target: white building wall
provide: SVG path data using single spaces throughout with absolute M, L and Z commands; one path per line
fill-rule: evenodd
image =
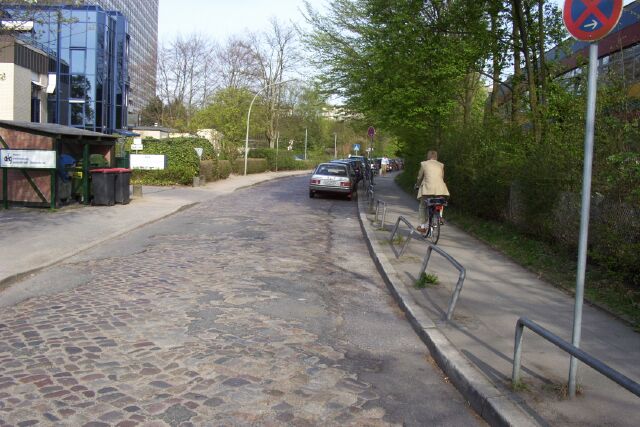
M 10 63 L 0 63 L 0 120 L 14 120 L 14 73 L 15 65 Z
M 19 66 L 15 66 L 14 79 L 14 97 L 13 101 L 14 107 L 14 116 L 13 120 L 20 121 L 31 121 L 31 82 L 32 74 L 30 70 Z
M 34 74 L 29 70 L 11 63 L 0 63 L 0 120 L 31 121 L 31 93 L 32 81 Z M 47 115 L 47 99 L 46 92 L 43 87 L 40 93 L 40 123 L 46 123 Z M 42 86 L 46 87 L 48 80 L 48 75 L 44 74 L 37 75 L 37 80 Z

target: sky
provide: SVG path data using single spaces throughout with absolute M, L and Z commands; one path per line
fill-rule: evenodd
M 248 32 L 260 32 L 269 30 L 271 17 L 276 17 L 281 23 L 288 23 L 292 21 L 298 24 L 304 24 L 301 11 L 305 9 L 303 0 L 160 0 L 159 7 L 159 42 L 174 40 L 178 34 L 187 35 L 195 33 L 200 33 L 222 43 L 226 41 L 230 36 L 246 34 Z M 321 9 L 326 0 L 309 0 L 315 9 Z
M 304 7 L 303 0 L 160 0 L 159 7 L 159 42 L 174 40 L 179 33 L 186 36 L 197 32 L 210 37 L 218 42 L 223 43 L 231 36 L 244 34 L 248 31 L 253 32 L 269 31 L 270 25 L 269 21 L 273 17 L 284 23 L 294 22 L 298 24 L 304 25 L 302 14 Z M 311 5 L 316 9 L 322 10 L 324 6 L 329 0 L 310 0 Z M 553 0 L 561 9 L 566 0 Z M 634 0 L 624 0 L 625 5 Z

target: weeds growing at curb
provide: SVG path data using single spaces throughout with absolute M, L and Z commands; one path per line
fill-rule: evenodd
M 423 289 L 438 284 L 439 280 L 438 276 L 435 274 L 427 273 L 423 273 L 420 277 L 416 282 L 414 286 L 419 289 Z
M 529 391 L 530 389 L 529 385 L 523 381 L 521 380 L 517 382 L 511 384 L 513 391 L 518 392 Z

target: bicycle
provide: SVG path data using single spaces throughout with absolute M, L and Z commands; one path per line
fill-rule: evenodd
M 441 227 L 444 223 L 442 220 L 442 210 L 448 203 L 446 198 L 442 197 L 430 197 L 432 198 L 427 198 L 422 202 L 426 204 L 428 215 L 428 228 L 423 235 L 424 238 L 430 241 L 435 245 L 438 241 L 440 237 L 440 231 Z

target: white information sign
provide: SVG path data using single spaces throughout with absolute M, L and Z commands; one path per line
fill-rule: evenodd
M 130 154 L 130 169 L 153 170 L 164 170 L 166 165 L 166 156 L 164 155 Z
M 194 148 L 200 159 L 201 159 L 203 152 L 203 148 L 197 147 Z
M 143 150 L 142 138 L 140 137 L 135 137 L 131 146 L 131 149 L 134 150 Z
M 2 149 L 0 152 L 0 167 L 9 168 L 42 169 L 56 169 L 56 152 L 47 150 L 28 150 Z

